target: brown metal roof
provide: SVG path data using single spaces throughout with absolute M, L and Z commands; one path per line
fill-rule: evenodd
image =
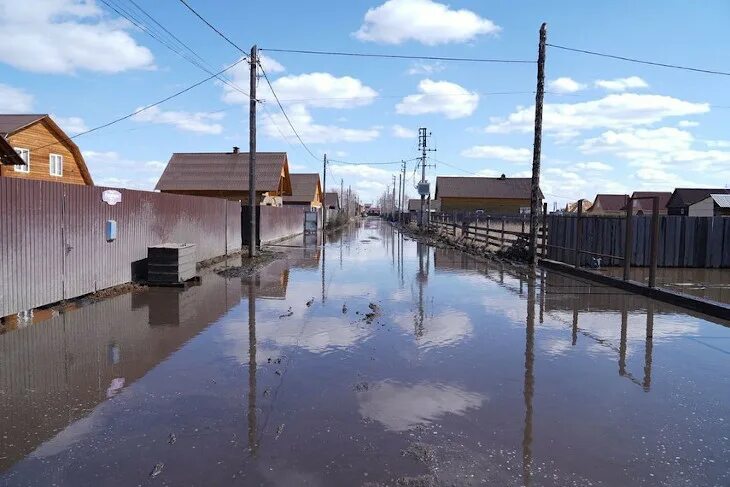
M 206 190 L 247 191 L 249 178 L 249 154 L 242 152 L 236 153 L 174 153 L 154 189 L 162 191 L 202 191 Z M 275 191 L 279 189 L 282 170 L 287 163 L 287 154 L 283 152 L 256 152 L 256 191 L 264 192 Z
M 288 202 L 300 202 L 309 204 L 314 200 L 316 191 L 319 187 L 320 181 L 318 173 L 303 173 L 295 174 L 291 173 L 290 176 L 292 191 L 292 196 L 283 196 L 283 201 Z
M 328 208 L 332 208 L 333 207 L 337 209 L 341 208 L 340 207 L 339 202 L 339 196 L 337 192 L 329 192 L 325 193 L 325 203 Z
M 620 211 L 625 207 L 629 197 L 627 194 L 597 194 L 592 207 L 587 211 L 592 212 L 601 210 L 606 211 Z
M 436 198 L 479 198 L 488 199 L 492 198 L 507 199 L 531 199 L 531 178 L 517 178 L 463 177 L 439 176 L 436 180 Z M 544 196 L 540 190 L 540 199 Z
M 0 165 L 25 165 L 25 163 L 14 149 L 2 135 L 0 135 Z
M 0 134 L 5 135 L 10 134 L 22 128 L 46 117 L 47 117 L 47 114 L 0 114 Z
M 632 194 L 632 198 L 636 198 L 659 197 L 659 210 L 665 210 L 672 195 L 672 192 L 659 192 L 641 191 L 637 191 Z M 645 212 L 649 212 L 653 211 L 653 199 L 641 199 L 634 202 L 634 208 L 640 209 Z
M 676 188 L 672 194 L 667 204 L 667 208 L 682 208 L 686 206 L 691 205 L 710 196 L 712 194 L 721 194 L 729 192 L 724 188 L 716 188 L 712 189 L 702 188 Z

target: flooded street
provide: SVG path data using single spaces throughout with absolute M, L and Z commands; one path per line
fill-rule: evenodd
M 730 329 L 726 324 L 621 291 L 541 270 L 533 280 L 514 268 L 481 261 L 455 251 L 431 248 L 409 239 L 379 220 L 369 219 L 320 247 L 286 248 L 286 258 L 268 264 L 252 277 L 227 278 L 206 271 L 201 284 L 187 289 L 157 288 L 121 295 L 0 335 L 0 485 L 313 485 L 500 485 L 515 486 L 616 485 L 727 486 L 730 482 Z

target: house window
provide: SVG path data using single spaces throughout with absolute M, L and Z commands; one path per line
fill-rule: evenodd
M 49 165 L 50 175 L 55 176 L 63 176 L 63 156 L 56 154 L 50 154 L 49 159 Z
M 25 163 L 25 165 L 15 165 L 13 169 L 17 172 L 28 173 L 30 172 L 30 154 L 29 149 L 15 148 L 16 151 L 20 157 Z

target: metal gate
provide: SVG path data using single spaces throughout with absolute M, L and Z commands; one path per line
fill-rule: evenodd
M 318 215 L 316 211 L 305 211 L 304 226 L 304 234 L 306 235 L 317 234 L 318 226 Z

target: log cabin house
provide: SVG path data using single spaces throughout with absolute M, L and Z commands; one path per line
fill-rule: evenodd
M 249 182 L 249 154 L 239 151 L 238 147 L 234 147 L 232 152 L 189 153 L 174 153 L 154 189 L 164 193 L 216 197 L 247 203 Z M 282 197 L 292 195 L 292 189 L 287 156 L 286 152 L 256 152 L 256 198 L 259 205 L 265 200 L 271 204 L 279 205 Z
M 8 177 L 87 185 L 93 185 L 93 181 L 78 147 L 47 114 L 0 114 L 0 137 L 15 150 L 24 163 L 16 165 L 0 164 L 0 177 Z
M 503 175 L 499 177 L 464 177 L 438 176 L 436 182 L 435 199 L 440 201 L 440 211 L 444 212 L 461 211 L 480 211 L 490 215 L 517 215 L 523 213 L 529 213 L 531 193 L 531 178 L 509 178 Z M 539 196 L 541 208 L 543 195 L 540 190 Z

